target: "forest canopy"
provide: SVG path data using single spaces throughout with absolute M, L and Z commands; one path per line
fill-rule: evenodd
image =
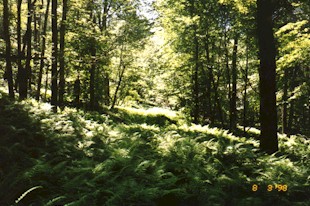
M 56 106 L 70 105 L 91 110 L 95 110 L 104 107 L 113 108 L 117 105 L 159 106 L 183 111 L 192 122 L 220 126 L 234 131 L 238 125 L 255 127 L 259 128 L 262 123 L 260 119 L 262 95 L 266 93 L 259 84 L 263 79 L 259 74 L 260 54 L 268 53 L 271 49 L 260 51 L 258 33 L 266 27 L 258 28 L 259 3 L 264 1 L 244 0 L 226 0 L 156 1 L 146 0 L 128 1 L 124 0 L 90 1 L 86 0 L 82 1 L 69 0 L 59 1 L 3 1 L 1 8 L 1 44 L 2 84 L 8 86 L 12 99 L 16 92 L 21 100 L 30 97 L 49 102 Z M 276 63 L 275 89 L 276 103 L 277 131 L 289 134 L 301 133 L 309 135 L 309 17 L 309 6 L 306 1 L 274 1 L 269 4 L 273 41 L 276 52 L 274 56 Z M 266 36 L 264 36 L 262 45 L 268 45 Z

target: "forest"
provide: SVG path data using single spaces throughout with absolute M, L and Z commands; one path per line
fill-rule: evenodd
M 310 42 L 309 23 L 310 5 L 308 0 L 14 0 L 1 0 L 0 14 L 0 206 L 19 206 L 56 205 L 77 206 L 100 205 L 111 206 L 248 206 L 280 205 L 285 206 L 306 206 L 310 204 L 310 67 Z

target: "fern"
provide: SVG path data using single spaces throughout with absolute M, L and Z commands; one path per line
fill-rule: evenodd
M 35 190 L 44 188 L 41 186 L 36 186 L 34 187 L 33 187 L 24 192 L 16 201 L 15 199 L 15 204 L 17 204 L 30 193 L 34 191 Z

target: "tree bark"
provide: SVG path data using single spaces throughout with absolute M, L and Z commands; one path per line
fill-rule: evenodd
M 196 125 L 199 121 L 199 84 L 198 80 L 199 62 L 199 48 L 196 27 L 194 24 L 194 48 L 195 46 L 194 55 L 194 61 L 195 65 L 194 68 L 193 83 L 194 83 L 193 87 L 194 107 L 193 121 Z
M 292 134 L 293 132 L 294 123 L 295 111 L 295 101 L 296 100 L 292 99 L 289 104 L 290 104 L 289 115 L 287 125 L 287 131 L 288 135 Z M 291 78 L 290 89 L 292 93 L 291 95 L 293 96 L 294 95 L 293 91 L 297 85 L 297 79 L 296 81 L 297 72 L 298 68 L 294 67 L 292 73 Z
M 114 93 L 112 104 L 110 108 L 111 109 L 113 109 L 116 104 L 118 91 L 119 91 L 122 81 L 125 71 L 126 67 L 124 65 L 120 65 L 120 67 L 122 67 L 120 72 L 119 79 L 116 89 Z
M 115 90 L 112 102 L 110 109 L 113 109 L 116 104 L 118 91 L 119 91 L 122 81 L 125 71 L 126 68 L 124 64 L 123 63 L 123 57 L 124 45 L 122 45 L 120 57 L 119 68 L 119 78 L 117 86 Z
M 25 70 L 22 66 L 22 62 L 21 60 L 23 55 L 22 54 L 21 46 L 22 42 L 21 35 L 21 8 L 22 0 L 18 0 L 17 5 L 17 44 L 18 56 L 17 60 L 18 70 L 17 78 L 19 94 L 19 99 L 21 100 L 27 97 L 27 81 L 26 77 Z M 26 83 L 26 87 L 25 86 Z M 24 89 L 26 88 L 26 90 Z
M 41 91 L 42 83 L 43 70 L 45 63 L 43 58 L 45 54 L 46 44 L 46 34 L 48 19 L 49 8 L 50 4 L 50 0 L 47 0 L 46 10 L 45 12 L 43 28 L 42 37 L 41 52 L 40 57 L 41 55 L 40 64 L 39 75 L 37 84 L 37 88 L 36 99 L 38 100 L 40 99 L 40 95 Z
M 248 50 L 248 43 L 247 41 L 246 50 L 246 63 L 244 77 L 244 88 L 243 105 L 243 131 L 245 136 L 247 135 L 246 130 L 247 124 L 248 126 L 247 117 L 247 93 L 248 77 L 248 70 L 249 64 L 248 59 L 249 61 Z
M 295 112 L 295 103 L 293 99 L 290 103 L 289 115 L 288 119 L 287 128 L 288 135 L 290 136 L 293 132 L 292 129 L 293 131 L 293 127 Z
M 227 31 L 225 27 L 224 30 L 224 42 L 225 58 L 225 65 L 227 81 L 228 88 L 228 92 L 227 96 L 229 104 L 231 105 L 231 75 L 229 65 L 229 55 L 227 41 L 229 41 L 229 39 L 227 39 Z M 229 129 L 231 126 L 231 116 L 232 116 L 231 112 L 232 112 L 230 108 L 229 110 Z
M 48 64 L 46 68 L 45 74 L 46 76 L 45 83 L 44 88 L 45 86 L 44 97 L 44 101 L 47 101 L 47 94 L 48 88 L 48 84 L 50 80 L 49 79 L 49 72 L 50 68 L 49 70 L 50 65 Z
M 76 107 L 80 107 L 80 96 L 81 90 L 80 81 L 79 77 L 75 80 L 74 85 L 74 98 L 75 96 L 74 102 L 74 106 Z
M 206 34 L 205 47 L 207 66 L 206 83 L 206 104 L 207 102 L 206 109 L 206 117 L 211 124 L 213 122 L 212 105 L 211 92 L 212 94 L 212 82 L 211 78 L 213 78 L 212 71 L 211 61 L 209 47 L 209 39 L 207 35 Z
M 259 54 L 260 62 L 259 73 L 260 81 L 259 85 L 260 89 L 260 124 L 261 122 L 260 146 L 261 150 L 271 154 L 278 150 L 277 123 L 276 96 L 276 63 L 275 59 L 276 53 L 274 37 L 273 32 L 273 24 L 272 19 L 273 11 L 273 7 L 272 3 L 268 0 L 257 0 L 257 26 L 258 38 Z
M 194 23 L 192 23 L 193 39 L 194 48 L 193 49 L 193 55 L 194 65 L 192 77 L 192 89 L 193 107 L 193 121 L 196 125 L 199 121 L 199 84 L 198 80 L 199 62 L 199 49 L 197 33 L 197 25 Z M 193 17 L 195 12 L 195 3 L 194 1 L 190 1 L 190 6 L 189 10 L 191 17 Z
M 3 0 L 3 24 L 4 38 L 6 46 L 6 64 L 5 77 L 3 78 L 7 79 L 8 83 L 9 98 L 14 99 L 15 97 L 14 92 L 13 77 L 11 59 L 11 48 L 10 33 L 9 26 L 10 22 L 9 15 L 9 9 L 8 0 Z
M 40 55 L 39 57 L 40 45 L 40 41 L 41 29 L 40 31 L 41 23 L 41 16 L 40 12 L 37 12 L 37 8 L 35 4 L 34 7 L 33 11 L 34 25 L 34 47 L 35 53 L 33 61 L 34 67 L 33 67 L 36 73 L 37 74 L 38 70 Z M 30 95 L 32 93 L 32 89 L 31 84 L 38 81 L 37 77 L 38 75 L 30 75 L 29 82 L 29 91 Z M 40 5 L 39 9 L 41 10 L 43 7 L 43 5 Z
M 232 58 L 232 89 L 230 103 L 230 129 L 231 131 L 235 131 L 236 130 L 237 122 L 237 111 L 236 107 L 237 97 L 237 60 L 238 42 L 238 35 L 237 33 L 234 39 L 233 55 Z
M 214 107 L 213 105 L 215 115 L 213 116 L 215 117 L 214 120 L 219 121 L 221 127 L 224 127 L 224 119 L 223 110 L 220 97 L 219 88 L 220 78 L 222 75 L 222 71 L 220 70 L 213 70 L 212 67 L 209 71 L 212 84 L 213 91 L 214 95 Z M 221 55 L 220 46 L 217 46 L 213 40 L 212 44 L 212 48 L 211 50 L 217 51 L 217 53 L 213 53 L 211 58 L 214 59 L 215 66 L 216 65 L 220 65 L 221 57 L 220 58 Z M 215 81 L 215 77 L 217 77 L 217 81 Z M 213 74 L 217 72 L 217 74 Z
M 284 74 L 283 80 L 284 82 L 283 90 L 282 107 L 282 133 L 285 134 L 287 133 L 287 109 L 288 93 L 288 84 L 287 80 L 288 76 L 288 72 L 287 69 L 285 69 Z
M 110 93 L 110 79 L 109 75 L 107 71 L 105 71 L 103 75 L 104 75 L 103 82 L 104 80 L 103 84 L 104 96 L 104 102 L 106 106 L 110 105 L 110 98 L 111 100 Z
M 95 39 L 91 50 L 91 54 L 92 60 L 91 58 L 92 64 L 91 62 L 90 77 L 90 83 L 89 92 L 90 96 L 89 109 L 94 111 L 96 102 L 95 95 L 95 83 L 96 65 L 95 58 L 96 60 L 96 56 Z
M 58 55 L 58 40 L 57 21 L 57 0 L 52 0 L 52 45 L 53 43 L 52 50 L 52 67 L 51 84 L 51 88 L 52 94 L 51 99 L 51 103 L 53 106 L 53 111 L 56 112 L 57 112 L 58 100 L 58 73 L 57 69 Z
M 64 57 L 65 41 L 66 21 L 67 11 L 67 0 L 63 0 L 63 5 L 62 20 L 60 30 L 60 48 L 59 67 L 60 65 L 59 72 L 59 104 L 62 108 L 64 106 L 64 102 L 65 84 L 65 61 Z
M 21 76 L 22 80 L 21 85 L 20 85 L 22 88 L 22 96 L 20 96 L 20 99 L 24 99 L 27 98 L 28 92 L 28 83 L 30 83 L 31 70 L 32 46 L 32 29 L 31 27 L 33 10 L 33 6 L 30 0 L 27 1 L 28 10 L 27 29 L 26 41 L 27 49 L 27 55 L 25 67 L 25 73 L 21 73 L 26 76 Z
M 104 102 L 106 106 L 110 105 L 110 79 L 108 71 L 104 71 L 103 75 L 104 75 L 103 81 Z M 107 18 L 109 10 L 109 6 L 108 1 L 104 1 L 103 6 L 103 10 L 101 22 L 101 31 L 104 32 L 105 35 L 107 35 Z M 104 51 L 104 55 L 106 58 L 106 64 L 108 65 L 109 58 L 108 54 L 109 55 L 107 51 Z

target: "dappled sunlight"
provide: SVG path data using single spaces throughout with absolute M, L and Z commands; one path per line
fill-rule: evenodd
M 32 127 L 35 121 L 40 125 L 34 130 L 28 130 L 24 139 L 32 150 L 37 153 L 35 161 L 27 161 L 27 168 L 16 170 L 19 180 L 18 184 L 23 184 L 22 192 L 32 187 L 31 181 L 36 181 L 38 185 L 48 185 L 49 193 L 41 199 L 43 203 L 49 202 L 57 195 L 60 202 L 68 202 L 74 199 L 79 200 L 81 195 L 90 200 L 103 198 L 101 194 L 105 195 L 106 201 L 110 201 L 112 205 L 118 205 L 125 200 L 143 202 L 147 201 L 155 202 L 162 198 L 162 194 L 180 198 L 194 197 L 203 199 L 203 204 L 223 201 L 223 193 L 226 199 L 230 199 L 238 203 L 246 201 L 252 183 L 263 185 L 268 184 L 287 184 L 293 188 L 297 185 L 307 184 L 308 170 L 305 166 L 309 161 L 309 140 L 298 136 L 288 137 L 284 135 L 279 136 L 280 145 L 285 151 L 284 155 L 277 153 L 271 156 L 258 153 L 258 140 L 251 138 L 239 138 L 233 135 L 226 130 L 193 124 L 187 124 L 177 125 L 165 119 L 165 125 L 161 122 L 166 111 L 154 109 L 147 112 L 141 109 L 132 109 L 128 108 L 114 113 L 122 118 L 122 122 L 113 122 L 107 116 L 96 113 L 91 113 L 69 108 L 65 108 L 57 113 L 53 113 L 42 104 L 34 101 L 25 101 L 19 104 L 19 109 L 12 106 L 5 106 L 7 112 L 14 113 L 14 116 L 1 116 L 9 119 L 2 122 L 17 126 L 10 127 L 1 141 L 6 141 L 8 135 L 13 134 L 17 137 L 25 131 L 17 128 Z M 19 148 L 5 153 L 8 157 L 18 159 L 18 150 L 22 151 L 25 146 L 16 143 L 12 148 Z M 33 134 L 40 134 L 43 141 L 34 147 L 30 145 L 34 140 Z M 31 121 L 22 122 L 18 119 L 24 112 Z M 265 193 L 257 194 L 258 201 L 263 198 Z M 72 187 L 81 188 L 78 193 L 72 191 Z M 304 198 L 306 191 L 301 192 L 300 199 Z M 277 197 L 276 193 L 271 193 L 272 197 Z M 128 197 L 128 192 L 135 195 Z M 28 153 L 24 158 L 30 158 Z M 80 206 L 85 203 L 75 203 Z M 5 178 L 12 178 L 7 174 Z
M 155 136 L 157 137 L 156 139 L 158 142 L 158 150 L 162 152 L 163 155 L 168 155 L 170 151 L 171 150 L 172 150 L 175 144 L 181 136 L 175 132 L 171 131 L 173 132 L 167 133 L 163 136 L 159 135 Z
M 171 110 L 157 107 L 147 108 L 149 109 L 144 109 L 140 108 L 140 109 L 129 107 L 118 107 L 119 109 L 127 111 L 129 113 L 146 116 L 158 116 L 163 115 L 169 118 L 173 119 L 177 119 L 179 116 L 178 112 Z
M 252 206 L 272 205 L 291 206 L 310 206 L 310 178 L 309 174 L 310 156 L 310 81 L 309 70 L 310 60 L 309 7 L 306 0 L 293 1 L 241 0 L 71 0 L 14 0 L 4 0 L 0 7 L 0 147 L 0 206 L 32 206 L 36 205 L 93 206 Z

